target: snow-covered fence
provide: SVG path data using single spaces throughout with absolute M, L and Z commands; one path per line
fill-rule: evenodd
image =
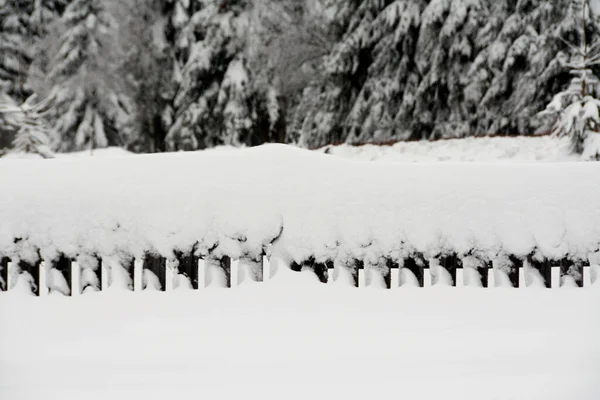
M 334 279 L 358 286 L 359 271 L 363 271 L 366 285 L 392 286 L 392 271 L 399 271 L 398 285 L 422 285 L 429 274 L 433 283 L 456 285 L 459 270 L 468 285 L 487 286 L 489 271 L 493 271 L 495 285 L 503 282 L 522 287 L 519 276 L 524 276 L 549 288 L 553 270 L 560 271 L 562 284 L 584 285 L 584 267 L 597 263 L 600 250 L 600 163 L 481 164 L 414 164 L 353 162 L 284 146 L 271 145 L 247 150 L 142 156 L 102 159 L 6 160 L 0 162 L 0 287 L 6 289 L 8 264 L 21 275 L 10 282 L 27 282 L 39 293 L 40 281 L 39 265 L 44 259 L 46 287 L 67 294 L 72 291 L 72 263 L 76 261 L 79 289 L 104 289 L 102 271 L 111 271 L 110 282 L 121 271 L 128 287 L 133 288 L 132 276 L 142 270 L 142 285 L 166 289 L 166 264 L 175 267 L 195 289 L 199 286 L 198 260 L 203 260 L 207 280 L 231 287 L 231 260 L 238 260 L 245 274 L 255 281 L 263 280 L 262 259 L 276 257 L 294 270 L 312 269 L 323 283 Z M 586 273 L 595 279 L 595 266 Z
M 489 273 L 493 273 L 495 285 L 521 287 L 525 285 L 520 276 L 530 280 L 527 285 L 551 287 L 554 279 L 555 284 L 582 287 L 584 283 L 584 275 L 590 275 L 592 271 L 584 271 L 584 267 L 591 267 L 588 261 L 567 259 L 537 261 L 530 256 L 523 259 L 510 255 L 506 260 L 498 259 L 493 262 L 474 259 L 470 256 L 460 257 L 456 254 L 440 256 L 428 261 L 421 253 L 399 261 L 387 258 L 375 265 L 365 265 L 362 260 L 354 260 L 350 264 L 338 265 L 333 261 L 316 262 L 313 258 L 300 263 L 292 262 L 290 269 L 296 271 L 311 270 L 322 283 L 342 283 L 357 287 L 364 285 L 392 289 L 392 274 L 397 273 L 396 285 L 424 287 L 427 274 L 429 284 L 456 286 L 461 283 L 457 278 L 457 272 L 462 270 L 463 286 L 489 287 Z M 14 266 L 14 284 L 39 296 L 46 287 L 50 293 L 56 292 L 69 296 L 74 290 L 73 281 L 77 281 L 79 293 L 104 290 L 107 280 L 102 278 L 102 272 L 105 268 L 113 274 L 117 273 L 116 269 L 123 269 L 125 276 L 124 282 L 129 290 L 144 290 L 148 289 L 165 291 L 167 287 L 167 270 L 176 276 L 178 282 L 185 278 L 185 283 L 178 284 L 188 289 L 199 289 L 199 274 L 203 271 L 203 285 L 229 288 L 248 280 L 258 282 L 263 281 L 263 261 L 244 259 L 238 261 L 237 282 L 232 282 L 232 263 L 229 257 L 201 259 L 197 256 L 180 254 L 173 261 L 157 255 L 147 255 L 139 264 L 132 259 L 127 263 L 106 268 L 100 258 L 92 264 L 74 264 L 79 268 L 73 268 L 74 261 L 64 257 L 45 264 L 46 278 L 43 286 L 40 278 L 41 260 L 31 264 L 23 261 Z M 0 290 L 7 290 L 9 259 L 4 257 L 1 261 L 2 274 Z M 588 282 L 593 282 L 597 277 L 589 277 Z M 135 275 L 143 278 L 136 283 Z M 359 277 L 363 273 L 362 285 Z M 559 277 L 558 281 L 552 277 Z

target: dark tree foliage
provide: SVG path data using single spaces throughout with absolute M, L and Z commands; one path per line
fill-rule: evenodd
M 570 77 L 564 61 L 566 47 L 561 38 L 577 40 L 579 29 L 569 0 L 544 1 L 534 0 L 430 0 L 365 1 L 359 2 L 340 2 L 340 17 L 336 18 L 345 29 L 341 39 L 326 59 L 326 78 L 308 89 L 295 113 L 291 129 L 305 146 L 314 147 L 334 142 L 355 143 L 446 138 L 485 135 L 520 135 L 548 131 L 552 123 L 536 117 L 556 92 L 568 84 Z

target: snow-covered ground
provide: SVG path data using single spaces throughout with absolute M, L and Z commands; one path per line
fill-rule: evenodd
M 388 146 L 367 145 L 361 146 L 342 145 L 325 147 L 318 150 L 346 158 L 375 161 L 422 162 L 440 161 L 473 162 L 552 162 L 579 161 L 583 157 L 574 155 L 570 151 L 570 140 L 565 137 L 561 138 L 553 136 L 543 136 L 539 137 L 494 137 L 454 139 L 435 141 L 401 142 Z
M 282 268 L 271 281 L 229 289 L 206 289 L 188 292 L 117 292 L 91 293 L 72 298 L 57 296 L 34 298 L 16 292 L 0 293 L 0 398 L 8 400 L 29 400 L 47 398 L 67 400 L 96 399 L 237 399 L 241 398 L 284 399 L 332 398 L 349 399 L 381 398 L 485 400 L 490 399 L 593 400 L 600 398 L 600 292 L 597 287 L 578 289 L 480 289 L 435 287 L 420 289 L 369 290 L 319 284 L 310 272 L 297 273 Z
M 336 282 L 321 285 L 309 271 L 295 273 L 282 266 L 270 281 L 230 289 L 204 288 L 197 291 L 135 292 L 112 290 L 65 297 L 54 295 L 35 298 L 17 290 L 0 293 L 0 400 L 74 399 L 233 399 L 382 398 L 486 400 L 498 399 L 597 400 L 600 394 L 600 281 L 588 285 L 597 266 L 586 270 L 585 288 L 508 288 L 434 287 L 416 288 L 398 287 L 396 275 L 392 290 L 344 287 Z M 546 255 L 585 254 L 600 243 L 600 163 L 545 163 L 533 165 L 527 161 L 573 161 L 556 150 L 552 159 L 523 145 L 512 151 L 495 149 L 485 161 L 512 159 L 512 165 L 480 163 L 406 164 L 395 161 L 447 160 L 482 161 L 464 146 L 445 140 L 439 150 L 396 152 L 400 147 L 338 147 L 330 153 L 381 163 L 349 161 L 274 145 L 242 151 L 217 150 L 200 153 L 132 157 L 117 150 L 96 151 L 97 157 L 45 161 L 0 160 L 0 251 L 9 256 L 25 256 L 40 250 L 47 259 L 61 251 L 73 256 L 85 253 L 117 257 L 126 250 L 138 257 L 150 247 L 168 257 L 174 245 L 191 246 L 198 239 L 207 248 L 219 241 L 218 251 L 234 256 L 263 249 L 263 241 L 285 228 L 279 242 L 269 247 L 268 252 L 286 260 L 314 255 L 327 258 L 394 256 L 414 248 L 432 256 L 445 249 L 466 250 L 475 244 L 491 258 L 509 252 L 523 255 L 535 247 Z
M 587 157 L 573 155 L 570 151 L 570 141 L 567 137 L 541 136 L 539 137 L 475 137 L 434 141 L 402 142 L 387 146 L 372 145 L 354 146 L 347 145 L 327 146 L 314 151 L 323 152 L 346 158 L 370 161 L 427 162 L 445 161 L 460 162 L 554 162 L 579 161 Z M 81 157 L 96 157 L 109 158 L 118 157 L 134 154 L 119 148 L 108 148 L 82 152 L 55 154 L 58 158 Z M 41 158 L 37 155 L 31 154 L 8 153 L 2 159 L 27 158 Z M 214 152 L 233 151 L 238 149 L 230 146 L 221 146 L 216 148 L 200 151 L 204 152 Z M 590 147 L 600 149 L 600 135 L 596 135 L 595 141 L 590 141 Z
M 110 148 L 95 149 L 92 151 L 88 150 L 86 151 L 66 153 L 58 153 L 54 154 L 55 158 L 86 158 L 90 157 L 99 158 L 116 158 L 126 156 L 130 156 L 135 154 L 128 151 L 122 148 L 116 147 L 108 147 Z M 33 153 L 29 153 L 9 152 L 0 159 L 0 160 L 25 159 L 42 159 L 40 155 Z

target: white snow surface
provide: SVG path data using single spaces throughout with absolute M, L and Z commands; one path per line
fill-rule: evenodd
M 85 158 L 89 157 L 102 158 L 110 158 L 121 157 L 130 155 L 134 155 L 134 154 L 122 148 L 114 147 L 109 147 L 107 148 L 96 149 L 77 152 L 65 153 L 55 153 L 54 156 L 58 158 Z M 0 161 L 14 159 L 42 159 L 40 155 L 32 153 L 13 152 L 9 152 L 1 158 Z
M 438 161 L 445 162 L 449 161 L 466 162 L 562 162 L 588 160 L 592 154 L 586 154 L 579 156 L 572 154 L 570 150 L 570 139 L 566 137 L 547 136 L 531 137 L 522 137 L 492 137 L 478 138 L 474 137 L 433 141 L 399 142 L 392 145 L 369 145 L 355 146 L 347 145 L 327 146 L 318 150 L 341 157 L 369 161 L 427 162 Z M 594 146 L 591 142 L 587 153 L 590 153 Z M 600 135 L 594 135 L 593 139 L 597 139 Z
M 73 287 L 72 297 L 45 294 L 50 282 L 41 282 L 42 298 L 32 297 L 28 274 L 14 276 L 13 290 L 0 293 L 0 398 L 10 400 L 59 399 L 233 399 L 384 398 L 486 400 L 498 399 L 593 400 L 600 398 L 600 279 L 600 251 L 591 255 L 584 288 L 537 289 L 535 271 L 522 271 L 529 288 L 450 288 L 437 267 L 437 287 L 426 274 L 425 288 L 412 288 L 416 279 L 405 271 L 392 271 L 392 290 L 374 289 L 382 284 L 374 270 L 361 271 L 361 283 L 370 275 L 371 287 L 351 288 L 347 270 L 336 267 L 330 284 L 321 284 L 311 271 L 291 272 L 285 263 L 312 255 L 334 259 L 338 267 L 351 257 L 365 258 L 375 265 L 379 256 L 399 256 L 415 249 L 431 255 L 450 250 L 464 252 L 473 247 L 494 260 L 493 280 L 497 286 L 509 286 L 502 271 L 506 252 L 523 255 L 535 248 L 548 257 L 588 256 L 600 242 L 600 163 L 532 163 L 528 161 L 568 161 L 513 157 L 514 163 L 404 163 L 407 158 L 349 155 L 378 162 L 353 161 L 278 145 L 242 150 L 135 156 L 98 150 L 107 157 L 65 157 L 49 160 L 0 159 L 0 254 L 15 258 L 54 257 L 59 251 L 75 257 L 85 272 L 94 268 L 90 255 L 102 255 L 108 288 L 101 292 L 87 291 L 82 295 Z M 170 258 L 173 248 L 190 249 L 197 240 L 199 253 L 219 243 L 214 252 L 234 257 L 254 256 L 284 228 L 280 238 L 266 249 L 272 260 L 265 263 L 265 283 L 253 283 L 246 266 L 232 267 L 234 289 L 222 289 L 214 281 L 223 277 L 207 262 L 201 270 L 201 290 L 189 290 L 189 281 L 171 271 L 173 291 L 128 291 L 131 281 L 118 261 L 128 253 L 140 258 L 144 251 L 155 250 Z M 456 284 L 475 286 L 477 259 L 466 256 Z M 145 278 L 137 267 L 137 283 Z
M 429 256 L 452 251 L 463 255 L 474 248 L 489 259 L 504 254 L 524 255 L 536 251 L 551 259 L 567 255 L 585 258 L 599 249 L 600 240 L 600 163 L 373 163 L 347 160 L 282 145 L 267 145 L 238 151 L 219 151 L 110 158 L 110 162 L 92 157 L 43 160 L 3 160 L 0 165 L 0 254 L 16 259 L 36 260 L 38 249 L 43 259 L 54 260 L 60 252 L 79 261 L 92 256 L 141 258 L 146 251 L 153 251 L 173 259 L 173 250 L 189 251 L 195 244 L 197 253 L 204 257 L 211 248 L 215 257 L 227 255 L 233 258 L 257 257 L 266 246 L 269 253 L 300 262 L 314 255 L 317 260 L 361 258 L 376 265 L 381 256 L 398 258 L 416 250 Z
M 432 141 L 400 142 L 390 145 L 372 145 L 368 144 L 359 146 L 347 145 L 329 145 L 314 151 L 319 152 L 324 152 L 344 158 L 367 161 L 426 162 L 560 162 L 587 161 L 600 150 L 600 135 L 592 134 L 589 138 L 589 143 L 583 155 L 579 156 L 572 154 L 570 150 L 570 138 L 551 136 L 525 137 L 473 137 Z M 121 148 L 111 147 L 109 148 L 89 150 L 78 152 L 54 154 L 58 158 L 87 157 L 116 158 L 129 155 L 137 155 Z M 40 155 L 10 152 L 0 158 L 0 161 L 17 158 L 40 159 Z M 240 149 L 233 146 L 219 146 L 215 148 L 197 151 L 201 153 L 211 152 L 236 151 Z
M 600 396 L 600 291 L 595 287 L 579 289 L 491 289 L 435 287 L 368 290 L 318 283 L 315 274 L 280 268 L 271 281 L 229 289 L 202 289 L 197 291 L 91 292 L 71 298 L 59 296 L 32 297 L 20 292 L 0 292 L 0 395 L 6 400 L 30 400 L 49 397 L 65 400 L 199 398 L 222 399 L 256 398 L 273 399 L 341 398 L 346 399 L 382 398 L 486 400 L 498 399 L 557 400 L 597 400 Z

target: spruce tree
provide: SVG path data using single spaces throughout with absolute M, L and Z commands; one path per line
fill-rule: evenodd
M 121 68 L 123 76 L 127 76 L 125 90 L 135 106 L 132 118 L 132 134 L 128 138 L 127 147 L 138 152 L 157 152 L 166 150 L 166 136 L 171 125 L 171 103 L 174 93 L 173 69 L 174 61 L 174 51 L 168 40 L 168 27 L 163 14 L 169 10 L 168 5 L 164 0 L 132 0 L 120 3 L 119 12 L 114 13 L 119 27 L 120 46 L 125 50 Z
M 577 37 L 579 28 L 572 13 L 570 0 L 543 1 L 481 0 L 436 0 L 354 1 L 330 0 L 337 5 L 342 38 L 325 59 L 325 79 L 315 82 L 306 90 L 296 112 L 290 130 L 302 138 L 301 143 L 309 147 L 335 142 L 357 143 L 446 138 L 485 135 L 509 135 L 543 133 L 552 129 L 548 122 L 536 117 L 555 93 L 569 83 L 569 72 L 560 61 L 565 55 L 566 46 L 560 38 Z
M 267 95 L 269 112 L 277 116 L 280 122 L 288 121 L 299 101 L 303 91 L 311 82 L 321 79 L 323 70 L 322 59 L 331 49 L 335 40 L 335 24 L 328 16 L 328 4 L 321 0 L 253 0 L 253 7 L 250 32 L 245 49 L 249 54 L 250 67 L 258 81 L 262 81 L 261 87 L 268 88 Z M 284 137 L 289 132 L 277 129 L 279 133 L 278 140 L 291 140 Z
M 566 41 L 570 48 L 570 60 L 564 65 L 571 69 L 572 80 L 565 90 L 556 94 L 551 102 L 541 115 L 549 115 L 555 118 L 553 133 L 559 136 L 566 136 L 571 138 L 573 153 L 582 154 L 586 148 L 586 144 L 596 146 L 600 130 L 600 81 L 593 70 L 600 62 L 600 39 L 591 44 L 587 27 L 592 23 L 592 14 L 587 0 L 579 0 L 572 4 L 573 10 L 581 16 L 577 20 L 581 27 L 579 46 Z M 594 158 L 598 158 L 598 154 L 596 153 Z M 596 152 L 600 149 L 593 148 Z
M 29 30 L 30 32 L 27 10 L 23 3 L 12 0 L 0 1 L 0 55 L 0 91 L 8 94 L 23 101 L 27 91 L 25 84 L 25 73 L 31 60 L 31 55 L 29 49 Z
M 235 145 L 252 145 L 272 141 L 280 113 L 274 112 L 277 105 L 268 89 L 256 87 L 257 77 L 250 68 L 245 47 L 249 30 L 249 13 L 251 4 L 250 0 L 177 0 L 171 18 L 171 23 L 174 31 L 176 56 L 175 79 L 177 88 L 173 103 L 173 122 L 167 138 L 167 147 L 172 150 L 191 150 L 224 144 Z
M 48 116 L 59 139 L 53 146 L 59 151 L 70 151 L 112 146 L 121 146 L 126 143 L 130 125 L 132 108 L 130 101 L 123 93 L 126 78 L 119 69 L 123 54 L 118 38 L 118 27 L 109 7 L 114 3 L 100 0 L 74 0 L 67 8 L 51 33 L 38 49 L 35 68 L 32 72 L 32 80 L 34 88 L 54 99 L 54 106 Z
M 26 99 L 31 93 L 31 89 L 27 82 L 28 70 L 33 58 L 34 44 L 46 34 L 48 27 L 62 14 L 68 0 L 0 0 L 0 91 L 8 94 L 20 103 Z

